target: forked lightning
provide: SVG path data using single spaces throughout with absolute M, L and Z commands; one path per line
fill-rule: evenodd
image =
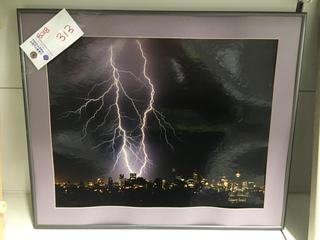
M 137 173 L 137 176 L 141 176 L 145 173 L 147 165 L 151 163 L 147 148 L 146 137 L 150 117 L 153 116 L 157 122 L 160 130 L 167 144 L 173 149 L 173 147 L 168 138 L 168 128 L 175 135 L 174 127 L 166 120 L 164 115 L 154 107 L 156 90 L 152 81 L 151 77 L 147 74 L 148 60 L 140 41 L 136 40 L 139 51 L 142 64 L 141 78 L 130 71 L 120 69 L 115 60 L 113 45 L 108 50 L 108 67 L 111 67 L 112 73 L 111 77 L 105 81 L 94 85 L 88 93 L 84 103 L 78 108 L 72 111 L 66 112 L 63 117 L 67 117 L 72 114 L 76 114 L 82 117 L 83 112 L 87 112 L 87 106 L 94 106 L 95 110 L 90 115 L 84 124 L 82 131 L 82 139 L 86 138 L 90 130 L 95 132 L 102 128 L 107 128 L 107 139 L 98 143 L 94 148 L 99 148 L 104 146 L 111 148 L 115 160 L 113 170 L 119 164 L 123 163 L 129 173 Z M 148 93 L 145 106 L 142 107 L 136 103 L 139 101 L 129 95 L 123 84 L 121 75 L 126 74 L 143 86 Z M 123 98 L 130 103 L 130 107 L 134 110 L 136 117 L 133 119 L 125 114 L 122 108 L 120 102 Z M 124 119 L 132 120 L 138 124 L 135 129 L 126 129 L 124 125 Z M 106 90 L 96 98 L 90 97 L 93 92 L 99 88 L 106 88 Z M 104 113 L 103 121 L 97 125 L 97 116 Z M 106 96 L 112 96 L 114 100 L 107 103 Z M 111 121 L 113 123 L 110 127 L 107 123 Z M 116 117 L 111 117 L 113 112 Z

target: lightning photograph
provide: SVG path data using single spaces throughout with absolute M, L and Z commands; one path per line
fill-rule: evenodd
M 132 206 L 137 207 L 186 207 L 203 206 L 233 208 L 263 208 L 264 204 L 266 167 L 268 156 L 268 144 L 272 106 L 273 86 L 278 40 L 262 39 L 178 39 L 136 38 L 83 37 L 47 65 L 49 92 L 51 127 L 56 207 Z

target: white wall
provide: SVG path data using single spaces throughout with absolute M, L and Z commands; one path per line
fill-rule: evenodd
M 67 8 L 108 9 L 171 10 L 201 10 L 224 11 L 295 11 L 296 0 L 205 0 L 97 0 L 84 1 L 42 0 L 0 0 L 0 134 L 2 145 L 3 170 L 5 191 L 30 191 L 27 157 L 27 149 L 21 79 L 16 12 L 16 8 Z M 317 0 L 314 0 L 310 3 L 306 4 L 305 9 L 309 14 L 304 59 L 302 80 L 300 89 L 296 130 L 294 145 L 294 150 L 292 170 L 290 185 L 290 190 L 294 192 L 302 192 L 309 191 L 311 166 L 314 105 L 315 97 L 316 53 L 318 38 L 317 32 L 319 27 L 317 16 Z

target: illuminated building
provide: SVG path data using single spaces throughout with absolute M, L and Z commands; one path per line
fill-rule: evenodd
M 97 178 L 95 182 L 95 186 L 100 186 L 101 187 L 105 186 L 105 183 L 103 179 L 101 178 Z
M 248 188 L 248 182 L 247 181 L 243 181 L 242 184 L 242 189 L 247 190 Z
M 187 181 L 186 179 L 185 186 L 184 184 L 185 188 L 192 188 L 190 189 L 196 188 L 196 181 L 193 179 L 188 179 Z
M 164 179 L 162 179 L 162 189 L 166 189 L 166 180 Z
M 229 184 L 228 179 L 227 179 L 223 182 L 223 186 L 226 188 L 228 188 Z
M 194 181 L 197 182 L 198 182 L 199 178 L 199 175 L 195 170 L 192 175 Z
M 133 184 L 134 189 L 142 188 L 146 188 L 146 184 L 147 182 L 144 178 L 140 177 L 138 177 L 134 182 L 134 186 Z
M 129 179 L 131 180 L 135 180 L 137 175 L 136 173 L 130 173 L 130 175 Z
M 229 186 L 229 180 L 225 177 L 227 176 L 223 176 L 220 178 L 220 182 L 216 185 L 219 185 L 217 186 L 224 190 L 227 190 Z
M 242 188 L 243 184 L 240 172 L 238 171 L 236 171 L 235 176 L 234 182 L 233 184 L 232 191 L 241 191 L 243 187 Z
M 124 174 L 120 174 L 119 177 L 119 185 L 122 189 L 123 186 L 124 188 L 125 182 Z
M 248 181 L 248 189 L 250 190 L 254 190 L 255 186 L 255 183 L 250 181 L 249 183 Z
M 183 181 L 182 182 L 185 180 L 182 175 L 176 175 L 175 179 L 179 181 Z
M 227 180 L 226 176 L 222 176 L 220 179 L 220 183 L 221 181 L 222 183 Z
M 209 179 L 204 178 L 202 179 L 201 180 L 201 185 L 205 188 L 207 189 L 211 187 L 210 186 L 208 180 Z
M 84 181 L 84 187 L 87 188 L 89 187 L 89 183 L 92 183 L 89 181 Z M 93 182 L 92 185 L 93 187 Z
M 153 183 L 153 188 L 158 189 L 162 189 L 162 179 L 160 178 L 156 178 Z

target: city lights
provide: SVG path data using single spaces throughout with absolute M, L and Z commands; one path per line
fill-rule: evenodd
M 152 181 L 139 176 L 135 173 L 130 173 L 127 179 L 124 174 L 120 174 L 118 180 L 111 177 L 106 178 L 100 177 L 92 180 L 79 183 L 61 182 L 56 184 L 56 192 L 63 194 L 66 199 L 69 196 L 81 194 L 90 196 L 98 202 L 90 204 L 104 203 L 105 198 L 112 203 L 112 197 L 115 196 L 117 198 L 125 196 L 132 197 L 127 199 L 126 205 L 131 205 L 130 201 L 133 199 L 133 205 L 148 202 L 149 206 L 153 204 L 151 198 L 159 202 L 161 198 L 177 196 L 177 193 L 182 194 L 191 194 L 195 196 L 209 194 L 215 198 L 212 205 L 218 204 L 219 206 L 234 207 L 245 207 L 254 204 L 253 201 L 263 202 L 265 187 L 259 186 L 254 182 L 241 177 L 240 171 L 236 173 L 232 179 L 225 176 L 220 177 L 218 181 L 202 177 L 196 170 L 189 176 L 183 176 L 178 174 L 167 179 L 157 178 Z M 124 202 L 124 199 L 119 200 Z

